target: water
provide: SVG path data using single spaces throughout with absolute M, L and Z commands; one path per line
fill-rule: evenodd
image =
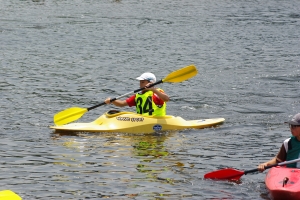
M 217 169 L 228 167 L 244 170 L 252 169 L 275 155 L 284 139 L 290 136 L 289 129 L 283 122 L 300 111 L 300 97 L 299 82 L 300 78 L 299 55 L 300 6 L 298 1 L 232 1 L 184 0 L 148 1 L 126 0 L 105 1 L 81 0 L 49 1 L 43 0 L 5 1 L 0 2 L 0 67 L 0 108 L 1 139 L 0 146 L 0 190 L 8 189 L 17 193 L 24 199 L 214 199 L 269 199 L 264 183 L 265 172 L 245 175 L 237 182 L 203 180 L 204 174 Z M 140 135 L 100 133 L 96 134 L 82 133 L 67 135 L 53 133 L 48 127 L 53 124 L 53 114 L 73 106 L 88 107 L 101 103 L 106 97 L 116 97 L 139 88 L 135 78 L 147 70 L 156 74 L 158 79 L 162 79 L 171 72 L 194 63 L 199 71 L 197 76 L 184 82 L 175 84 L 167 83 L 160 85 L 173 99 L 168 103 L 168 114 L 193 119 L 225 117 L 225 123 L 217 128 L 178 131 L 164 134 Z M 85 114 L 79 121 L 90 122 L 114 106 L 102 106 Z M 132 107 L 123 110 L 133 111 Z

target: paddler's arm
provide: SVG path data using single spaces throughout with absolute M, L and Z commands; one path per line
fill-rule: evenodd
M 168 95 L 163 92 L 160 91 L 156 88 L 154 87 L 150 87 L 152 88 L 147 88 L 144 90 L 150 90 L 154 93 L 162 100 L 165 102 L 169 101 L 170 99 Z M 146 85 L 146 87 L 151 84 L 152 83 L 150 83 Z
M 280 162 L 284 162 L 286 159 L 286 151 L 284 145 L 282 145 L 278 153 L 275 157 L 268 161 L 264 163 L 259 164 L 257 168 L 260 172 L 263 172 L 264 171 L 266 166 L 272 165 Z
M 274 158 L 273 158 L 270 160 L 264 163 L 260 164 L 259 164 L 257 169 L 261 172 L 263 172 L 265 169 L 265 167 L 270 165 L 278 163 L 277 162 L 277 160 L 275 156 Z
M 128 106 L 127 102 L 125 101 L 127 100 L 118 100 L 118 99 L 112 102 L 110 102 L 111 98 L 107 98 L 105 101 L 106 104 L 108 104 L 112 103 L 116 106 L 121 107 Z

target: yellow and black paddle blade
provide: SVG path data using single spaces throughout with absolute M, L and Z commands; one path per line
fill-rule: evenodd
M 78 119 L 89 110 L 86 108 L 75 107 L 71 107 L 58 113 L 54 115 L 54 123 L 57 125 L 63 125 L 69 123 Z
M 12 191 L 10 190 L 2 190 L 4 191 L 0 191 L 0 200 L 22 200 L 22 198 L 18 195 Z
M 175 83 L 184 81 L 193 77 L 196 75 L 197 75 L 198 72 L 195 66 L 194 65 L 190 65 L 175 71 L 166 76 L 164 79 L 161 80 L 164 82 L 171 82 Z

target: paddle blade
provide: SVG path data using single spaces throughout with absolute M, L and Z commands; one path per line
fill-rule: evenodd
M 195 66 L 194 65 L 190 65 L 175 71 L 166 76 L 164 79 L 161 80 L 164 82 L 174 82 L 172 83 L 181 82 L 191 78 L 197 74 L 198 72 Z
M 2 190 L 4 191 L 0 191 L 0 199 L 3 200 L 22 200 L 21 197 L 12 191 L 10 190 Z
M 230 168 L 226 168 L 228 169 L 223 169 L 211 172 L 208 173 L 204 175 L 204 178 L 207 179 L 212 179 L 225 180 L 223 179 L 230 180 L 239 180 L 242 175 L 244 175 L 244 173 L 245 172 Z
M 86 108 L 75 107 L 71 107 L 54 115 L 54 123 L 57 125 L 63 125 L 74 121 L 78 119 L 89 110 Z

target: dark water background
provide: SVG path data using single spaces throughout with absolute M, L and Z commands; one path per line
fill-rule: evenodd
M 299 89 L 300 71 L 300 38 L 300 1 L 240 0 L 154 0 L 150 1 L 142 0 L 18 0 L 0 0 L 0 136 L 0 190 L 8 189 L 17 193 L 24 199 L 196 199 L 269 199 L 264 183 L 265 173 L 244 175 L 239 183 L 220 181 L 203 180 L 203 174 L 220 168 L 229 167 L 245 170 L 252 169 L 275 155 L 284 139 L 290 136 L 289 129 L 283 122 L 300 111 Z M 194 63 L 199 71 L 197 76 L 184 82 L 175 84 L 167 83 L 160 85 L 173 99 L 168 103 L 168 114 L 193 119 L 225 117 L 227 122 L 217 128 L 179 131 L 165 134 L 141 135 L 99 133 L 95 134 L 84 133 L 71 135 L 55 134 L 49 129 L 54 114 L 72 106 L 87 107 L 100 103 L 107 97 L 115 97 L 137 89 L 139 84 L 134 78 L 146 71 L 152 71 L 160 80 L 171 72 Z M 84 115 L 79 122 L 90 122 L 114 106 L 102 106 Z

